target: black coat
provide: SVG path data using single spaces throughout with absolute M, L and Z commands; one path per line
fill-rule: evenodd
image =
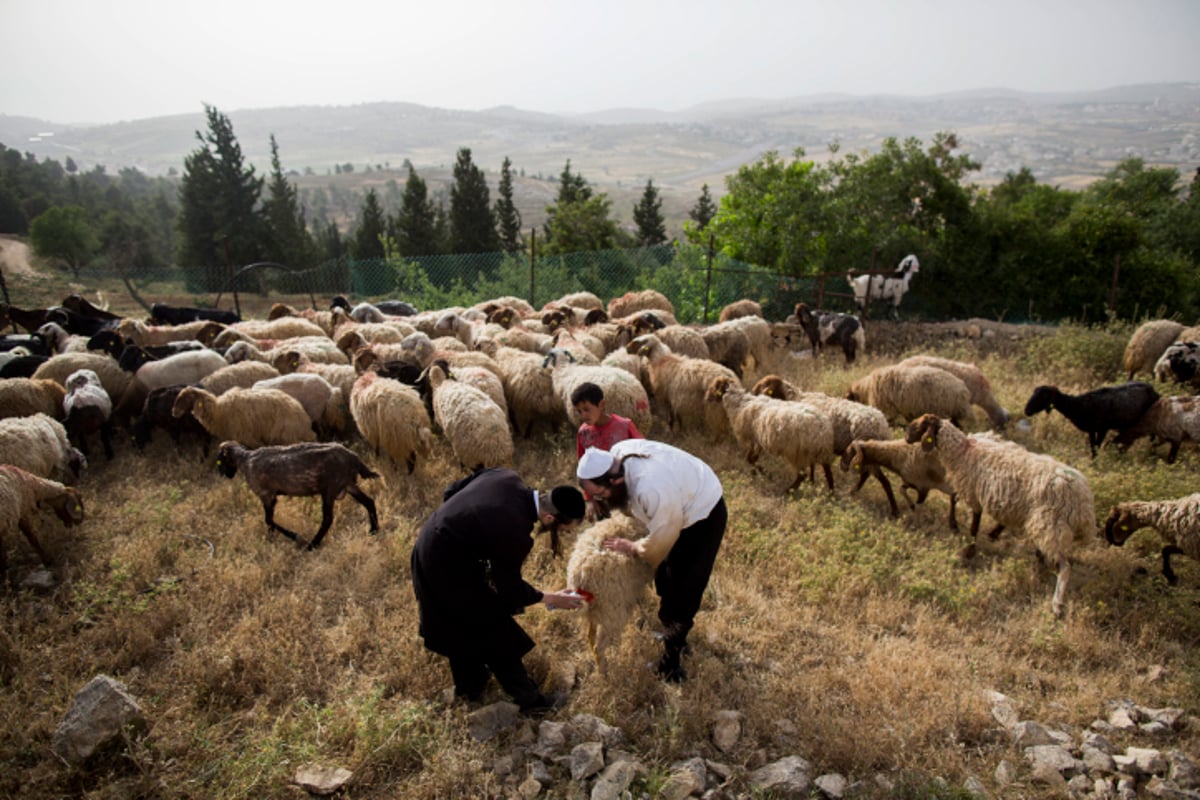
M 534 545 L 531 532 L 538 519 L 533 492 L 512 469 L 492 468 L 450 488 L 455 491 L 424 523 L 413 549 L 411 561 L 413 585 L 420 611 L 420 632 L 428 649 L 448 657 L 471 656 L 487 662 L 491 657 L 519 658 L 532 649 L 535 644 L 511 616 L 541 599 L 541 592 L 521 579 L 521 566 Z

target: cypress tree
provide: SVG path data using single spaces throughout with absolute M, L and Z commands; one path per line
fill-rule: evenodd
M 470 148 L 459 148 L 454 172 L 454 180 L 450 192 L 450 250 L 455 253 L 490 253 L 499 250 L 499 240 L 496 230 L 496 219 L 491 207 L 487 183 L 484 174 L 472 161 Z
M 661 209 L 662 202 L 651 178 L 647 184 L 641 199 L 633 210 L 633 219 L 637 226 L 636 240 L 639 245 L 644 247 L 662 244 L 667 240 L 664 220 Z
M 389 234 L 396 243 L 402 255 L 411 256 L 434 255 L 441 251 L 436 226 L 436 212 L 428 194 L 427 183 L 417 175 L 411 163 L 406 160 L 408 175 L 400 207 L 394 218 L 389 221 Z
M 715 216 L 717 211 L 716 206 L 710 195 L 708 185 L 704 184 L 702 188 L 702 192 L 695 205 L 689 213 L 689 217 L 696 222 L 697 229 L 702 231 Z
M 312 266 L 316 259 L 316 249 L 314 241 L 307 228 L 304 211 L 299 202 L 297 189 L 284 175 L 279 157 L 275 136 L 271 133 L 270 144 L 272 170 L 268 187 L 268 196 L 264 204 L 265 215 L 272 246 L 269 258 L 290 267 L 303 269 Z
M 499 197 L 495 205 L 495 212 L 501 248 L 507 252 L 515 252 L 522 249 L 521 225 L 521 216 L 513 201 L 513 189 L 511 165 L 511 160 L 505 156 L 502 167 L 498 190 Z
M 354 235 L 352 253 L 355 259 L 382 259 L 385 255 L 382 238 L 385 233 L 386 221 L 376 193 L 373 188 L 368 191 L 360 210 L 358 226 Z

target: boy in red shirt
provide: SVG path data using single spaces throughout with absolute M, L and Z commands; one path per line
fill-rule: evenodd
M 581 420 L 577 436 L 577 458 L 581 458 L 587 447 L 595 447 L 607 452 L 615 443 L 628 439 L 641 439 L 645 438 L 631 419 L 606 412 L 603 390 L 594 383 L 586 382 L 574 388 L 570 399 Z M 588 519 L 606 518 L 608 514 L 606 506 L 599 500 L 588 496 Z

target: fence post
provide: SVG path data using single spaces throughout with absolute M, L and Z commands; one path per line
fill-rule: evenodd
M 1115 301 L 1118 284 L 1120 258 L 1120 254 L 1116 254 L 1114 258 L 1114 263 L 1111 286 L 1108 301 L 1108 307 L 1110 314 L 1115 315 L 1116 311 L 1115 306 Z
M 6 281 L 1 270 L 0 273 L 0 289 L 3 293 L 4 301 L 6 305 L 11 305 L 11 301 Z M 14 334 L 20 333 L 15 321 L 11 321 Z
M 236 284 L 233 280 L 233 271 L 228 239 L 226 236 L 223 241 L 226 260 L 227 275 L 232 283 L 232 295 L 234 300 L 235 312 L 239 318 L 242 316 L 240 308 L 240 301 Z
M 530 239 L 530 282 L 529 301 L 531 306 L 537 307 L 535 303 L 535 291 L 536 287 L 535 280 L 536 250 L 536 228 L 531 228 Z
M 710 234 L 710 238 L 707 256 L 706 279 L 706 287 L 704 307 L 704 324 L 708 324 L 709 318 L 709 310 L 711 298 L 712 265 L 714 252 L 715 239 L 715 235 Z

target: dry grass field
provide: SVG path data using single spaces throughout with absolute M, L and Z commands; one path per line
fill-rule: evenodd
M 40 563 L 23 540 L 9 541 L 9 583 L 0 597 L 0 796 L 34 798 L 294 798 L 304 795 L 290 780 L 304 762 L 347 767 L 355 777 L 342 796 L 357 798 L 510 797 L 519 782 L 496 775 L 491 765 L 513 749 L 508 737 L 479 744 L 468 735 L 465 706 L 444 702 L 450 670 L 420 644 L 408 563 L 416 531 L 458 473 L 445 443 L 411 475 L 349 441 L 382 475 L 361 485 L 378 502 L 382 531 L 370 537 L 364 510 L 343 499 L 322 549 L 311 554 L 266 531 L 260 505 L 240 477 L 226 481 L 195 444 L 178 449 L 161 433 L 142 454 L 122 440 L 112 463 L 96 456 L 80 484 L 89 517 L 70 530 L 45 517 L 41 537 L 55 561 L 55 587 L 37 592 L 19 584 Z M 1200 756 L 1200 565 L 1178 557 L 1179 586 L 1169 588 L 1159 573 L 1158 537 L 1146 530 L 1118 550 L 1096 538 L 1078 546 L 1063 620 L 1049 612 L 1054 579 L 1021 535 L 1010 530 L 965 564 L 959 557 L 964 537 L 947 531 L 944 495 L 892 520 L 876 483 L 851 497 L 852 478 L 835 467 L 836 494 L 806 482 L 794 497 L 781 495 L 791 479 L 781 462 L 765 459 L 752 471 L 735 445 L 698 432 L 670 433 L 658 425 L 649 434 L 696 453 L 719 471 L 731 519 L 686 661 L 691 679 L 678 688 L 660 683 L 644 665 L 656 656 L 654 599 L 648 591 L 636 624 L 611 655 L 608 677 L 595 673 L 577 617 L 532 606 L 520 620 L 538 644 L 526 663 L 547 688 L 570 690 L 570 704 L 552 719 L 592 713 L 625 730 L 628 749 L 651 768 L 633 787 L 634 797 L 655 796 L 673 762 L 700 754 L 741 769 L 795 753 L 813 763 L 815 775 L 834 771 L 865 783 L 866 796 L 958 797 L 972 775 L 995 797 L 1058 797 L 1023 771 L 1008 787 L 996 787 L 992 775 L 1001 759 L 1022 765 L 1022 754 L 991 714 L 985 691 L 1011 696 L 1022 717 L 1080 733 L 1117 698 L 1186 709 L 1188 722 L 1153 746 Z M 1132 325 L 1093 329 L 1064 324 L 1054 333 L 980 349 L 981 340 L 946 338 L 922 351 L 979 362 L 1013 417 L 1011 438 L 1080 469 L 1093 486 L 1099 523 L 1115 501 L 1183 496 L 1196 490 L 1200 456 L 1187 446 L 1170 467 L 1141 443 L 1125 454 L 1107 448 L 1091 461 L 1083 435 L 1056 413 L 1021 424 L 1020 410 L 1035 385 L 1050 381 L 1072 392 L 1119 380 L 1119 360 Z M 51 754 L 51 735 L 76 692 L 98 672 L 114 676 L 139 700 L 149 723 L 148 733 L 73 769 Z M 780 353 L 772 369 L 807 387 L 837 394 L 874 367 L 896 359 L 875 350 L 847 369 L 838 353 L 817 362 Z M 573 431 L 563 430 L 518 443 L 515 468 L 533 485 L 550 486 L 574 475 Z M 546 590 L 562 588 L 566 564 L 539 541 L 525 567 L 526 580 Z M 732 753 L 718 753 L 709 738 L 714 714 L 724 709 L 742 712 L 744 733 Z M 317 499 L 280 499 L 281 524 L 312 534 L 320 517 Z M 565 782 L 547 790 L 551 797 L 580 796 Z M 9 278 L 15 299 L 32 288 Z M 735 777 L 731 795 L 753 796 Z M 894 783 L 890 793 L 874 781 L 881 773 Z M 1117 747 L 1144 741 L 1113 734 Z

